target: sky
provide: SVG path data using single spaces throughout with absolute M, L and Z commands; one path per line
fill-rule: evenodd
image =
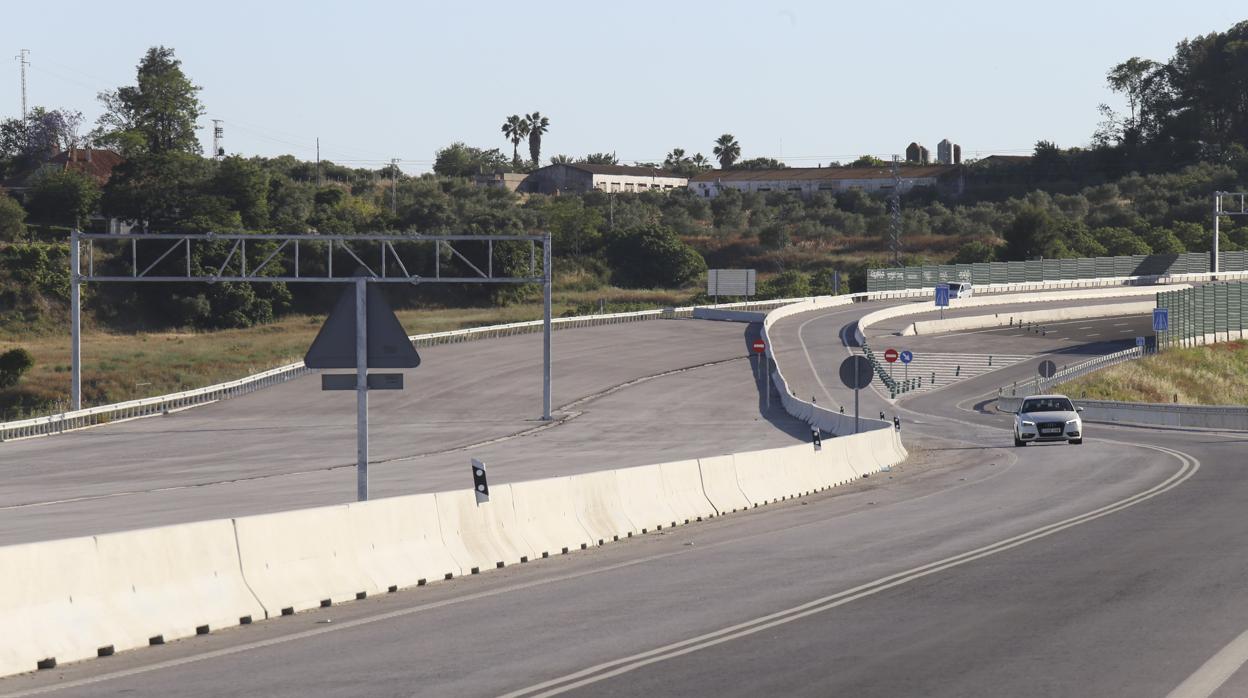
M 378 168 L 396 157 L 406 173 L 429 172 L 436 150 L 456 141 L 511 152 L 499 128 L 508 115 L 537 111 L 551 118 L 541 157 L 615 151 L 621 161 L 659 161 L 675 146 L 710 157 L 714 140 L 724 132 L 737 137 L 744 158 L 776 157 L 795 167 L 849 161 L 865 153 L 887 158 L 915 140 L 932 150 L 943 137 L 962 145 L 964 157 L 1029 153 L 1038 139 L 1065 147 L 1086 145 L 1100 118 L 1096 107 L 1103 102 L 1124 110 L 1124 100 L 1105 87 L 1105 71 L 1133 55 L 1165 61 L 1181 39 L 1227 29 L 1248 15 L 1233 2 L 1154 0 L 876 2 L 650 1 L 604 3 L 552 0 L 537 2 L 350 2 L 63 0 L 54 3 L 5 1 L 0 30 L 4 70 L 0 83 L 0 119 L 21 115 L 18 49 L 29 49 L 28 104 L 82 111 L 89 126 L 100 113 L 96 93 L 134 82 L 136 64 L 151 45 L 173 47 L 187 75 L 202 89 L 201 145 L 211 147 L 211 119 L 222 119 L 228 154 L 314 157 L 319 136 L 322 158 L 355 167 Z

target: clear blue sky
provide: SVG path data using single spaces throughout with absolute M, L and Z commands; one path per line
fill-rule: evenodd
M 964 156 L 1026 152 L 1041 138 L 1066 146 L 1085 145 L 1098 122 L 1098 103 L 1123 104 L 1103 86 L 1106 69 L 1132 55 L 1167 60 L 1179 39 L 1228 28 L 1245 17 L 1234 2 L 1194 0 L 1003 2 L 739 2 L 735 1 L 529 2 L 208 2 L 63 0 L 6 4 L 0 31 L 5 68 L 0 95 L 0 118 L 20 113 L 17 49 L 30 48 L 29 104 L 82 110 L 89 125 L 99 113 L 96 92 L 134 82 L 134 67 L 148 46 L 173 46 L 207 107 L 200 142 L 210 146 L 209 117 L 225 120 L 225 147 L 231 153 L 313 157 L 315 137 L 321 138 L 322 158 L 373 168 L 396 156 L 408 172 L 428 171 L 435 150 L 454 141 L 509 150 L 498 128 L 508 114 L 539 110 L 552 119 L 541 157 L 614 150 L 623 161 L 660 160 L 673 146 L 710 155 L 713 139 L 727 131 L 739 138 L 744 157 L 777 156 L 796 166 L 901 152 L 914 139 L 931 148 L 944 136 L 963 145 Z

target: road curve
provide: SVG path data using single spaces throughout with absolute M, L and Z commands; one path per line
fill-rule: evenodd
M 1026 362 L 889 404 L 872 392 L 868 408 L 900 414 L 912 463 L 845 489 L 549 560 L 283 619 L 0 683 L 0 694 L 42 689 L 64 696 L 127 692 L 139 695 L 604 695 L 1105 696 L 1244 695 L 1248 605 L 1241 602 L 1248 520 L 1242 513 L 1248 482 L 1242 471 L 1243 435 L 1090 425 L 1085 445 L 1010 446 L 1008 417 L 983 409 L 996 384 L 1035 369 Z M 787 379 L 838 399 L 834 369 L 846 350 L 836 339 L 866 305 L 795 316 L 778 324 L 774 333 Z M 991 351 L 1026 339 L 990 333 L 927 340 Z M 1075 356 L 1094 349 L 1072 344 L 1030 353 Z

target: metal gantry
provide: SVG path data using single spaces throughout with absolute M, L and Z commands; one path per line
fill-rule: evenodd
M 314 234 L 167 234 L 151 233 L 89 234 L 74 230 L 70 238 L 71 326 L 71 409 L 81 410 L 81 284 L 86 283 L 355 283 L 361 270 L 366 283 L 419 284 L 437 283 L 542 284 L 544 309 L 543 344 L 544 381 L 542 419 L 551 420 L 551 235 Z M 514 259 L 517 244 L 527 247 L 527 264 L 521 275 L 501 274 L 495 259 L 500 247 L 509 244 Z M 97 261 L 97 251 L 121 245 L 122 250 Z M 539 267 L 537 246 L 543 248 Z
M 1242 192 L 1233 192 L 1215 191 L 1214 220 L 1214 231 L 1212 251 L 1212 263 L 1211 270 L 1215 274 L 1220 273 L 1219 258 L 1220 216 L 1248 216 L 1248 193 Z

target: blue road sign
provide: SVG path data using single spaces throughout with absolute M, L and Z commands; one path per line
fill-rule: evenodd
M 1153 313 L 1153 331 L 1168 331 L 1168 309 L 1164 308 L 1154 308 Z
M 907 350 L 903 350 L 900 354 L 899 358 L 903 364 L 908 364 L 913 360 L 913 355 L 911 351 Z
M 949 305 L 950 291 L 948 284 L 940 284 L 935 287 L 935 305 L 939 307 L 944 307 Z
M 1146 341 L 1145 337 L 1137 336 L 1135 342 L 1137 347 L 1143 347 L 1146 345 Z

